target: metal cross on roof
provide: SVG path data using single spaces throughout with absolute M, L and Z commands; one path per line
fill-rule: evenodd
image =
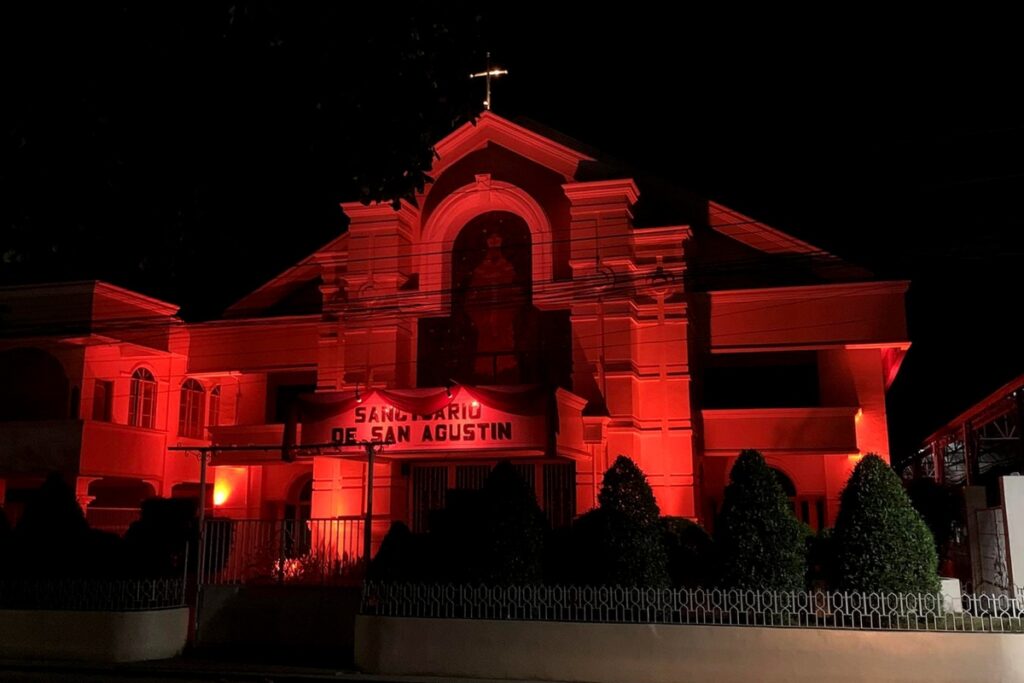
M 485 77 L 486 91 L 484 103 L 485 110 L 489 111 L 492 107 L 491 88 L 491 79 L 508 74 L 508 70 L 492 66 L 490 62 L 490 52 L 486 52 L 486 67 L 485 71 L 469 74 L 470 79 Z

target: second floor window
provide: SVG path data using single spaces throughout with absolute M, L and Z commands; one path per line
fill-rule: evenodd
M 94 385 L 92 415 L 92 419 L 98 421 L 110 422 L 112 418 L 113 382 L 102 380 L 96 380 Z
M 131 378 L 129 412 L 128 421 L 130 425 L 152 429 L 155 425 L 156 401 L 156 380 L 150 371 L 144 368 L 139 368 L 133 373 Z
M 204 403 L 205 393 L 201 384 L 196 379 L 187 379 L 181 389 L 178 435 L 190 438 L 202 438 L 204 427 Z
M 211 389 L 210 393 L 208 417 L 208 426 L 214 427 L 219 426 L 220 422 L 221 396 L 221 386 L 217 385 Z

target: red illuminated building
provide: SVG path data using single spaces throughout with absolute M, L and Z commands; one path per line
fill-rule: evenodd
M 167 448 L 178 445 L 281 445 L 290 415 L 297 416 L 296 444 L 342 444 L 336 449 L 244 449 L 215 451 L 211 463 L 212 502 L 220 516 L 244 518 L 330 518 L 364 513 L 367 473 L 363 449 L 344 442 L 372 439 L 388 442 L 374 471 L 374 511 L 420 530 L 451 488 L 478 488 L 494 462 L 509 457 L 532 485 L 552 524 L 563 524 L 594 505 L 601 475 L 618 454 L 627 454 L 646 472 L 663 513 L 711 522 L 738 451 L 758 448 L 779 472 L 801 518 L 817 528 L 835 520 L 840 490 L 859 456 L 870 451 L 888 456 L 885 396 L 908 346 L 904 315 L 905 282 L 883 282 L 819 249 L 718 204 L 628 177 L 560 136 L 539 133 L 488 112 L 438 143 L 432 182 L 413 204 L 342 206 L 348 223 L 337 238 L 230 307 L 219 321 L 190 324 L 177 318 L 175 306 L 101 282 L 0 288 L 0 421 L 0 496 L 11 515 L 48 471 L 62 471 L 75 482 L 79 500 L 96 526 L 123 526 L 144 497 L 198 495 L 199 459 Z

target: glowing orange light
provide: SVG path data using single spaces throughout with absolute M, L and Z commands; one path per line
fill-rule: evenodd
M 471 407 L 476 408 L 480 407 L 478 406 L 480 405 L 478 401 L 474 399 L 474 400 L 471 401 Z
M 856 454 L 851 454 L 847 457 L 850 461 L 855 463 L 860 461 L 862 459 L 863 455 L 864 454 L 858 453 L 854 453 Z
M 230 492 L 227 486 L 219 484 L 214 486 L 213 501 L 214 506 L 222 506 L 227 501 Z
M 861 408 L 860 407 L 855 415 L 855 422 L 860 422 L 863 416 L 863 409 Z

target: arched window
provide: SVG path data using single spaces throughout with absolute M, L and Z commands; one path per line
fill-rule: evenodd
M 130 389 L 129 420 L 129 425 L 153 429 L 155 424 L 156 402 L 156 380 L 150 371 L 144 368 L 138 368 L 132 375 Z
M 211 389 L 210 395 L 208 417 L 208 426 L 215 427 L 219 425 L 220 421 L 221 397 L 221 385 L 217 385 Z
M 824 496 L 802 493 L 798 492 L 792 480 L 785 474 L 778 469 L 772 468 L 772 470 L 789 500 L 794 515 L 801 521 L 808 525 L 814 530 L 825 528 L 827 524 L 825 501 Z
M 179 436 L 191 438 L 202 438 L 204 427 L 204 389 L 198 381 L 190 378 L 183 383 L 181 390 L 178 432 Z

